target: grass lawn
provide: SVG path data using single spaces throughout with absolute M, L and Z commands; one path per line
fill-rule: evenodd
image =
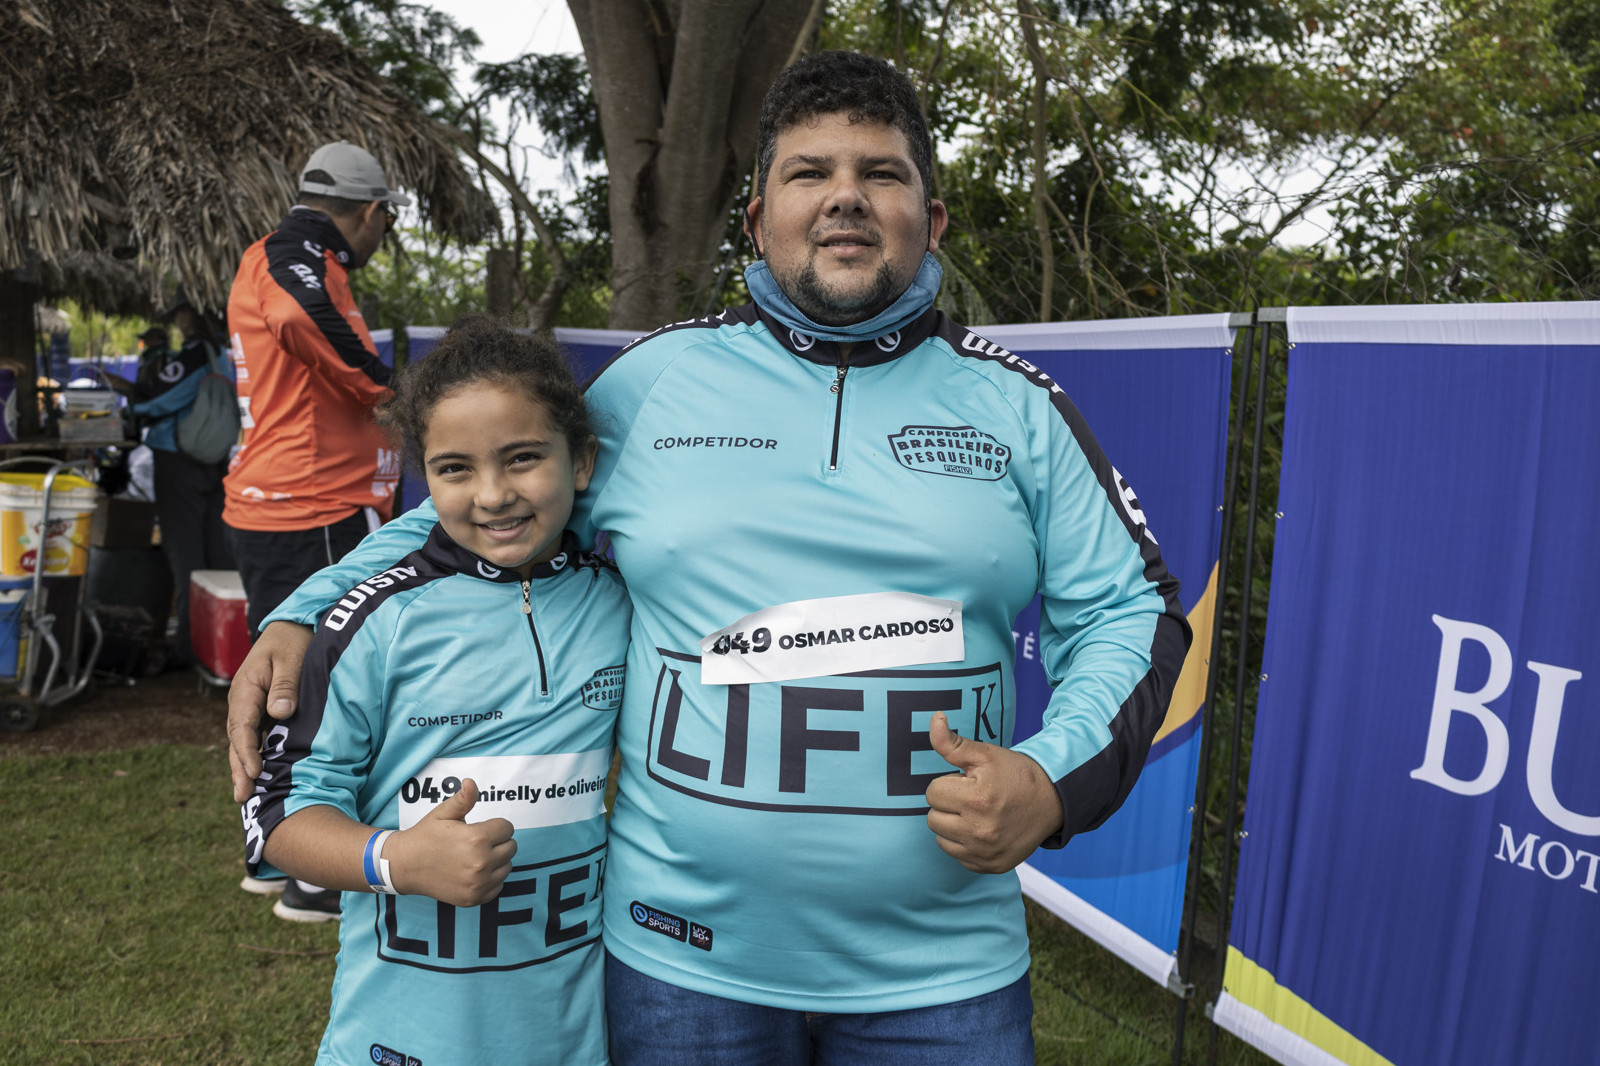
M 237 811 L 229 799 L 226 759 L 220 748 L 173 744 L 113 752 L 59 755 L 12 755 L 0 761 L 0 1061 L 51 1064 L 191 1063 L 267 1065 L 311 1062 L 323 1027 L 337 937 L 335 925 L 300 926 L 273 917 L 268 899 L 239 892 L 241 837 Z M 1030 907 L 1038 1063 L 1065 1066 L 1156 1066 L 1170 1062 L 1175 999 L 1046 913 Z M 1191 1009 L 1187 1062 L 1202 1063 L 1209 1028 Z M 1230 1065 L 1269 1062 L 1224 1035 L 1219 1061 Z

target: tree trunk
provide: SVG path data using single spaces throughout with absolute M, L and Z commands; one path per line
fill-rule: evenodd
M 713 280 L 720 245 L 741 177 L 751 169 L 761 100 L 772 79 L 795 51 L 798 38 L 815 26 L 811 16 L 822 0 L 568 0 L 584 49 L 604 136 L 610 182 L 610 215 L 613 245 L 611 327 L 648 330 L 675 320 Z
M 485 269 L 486 309 L 489 314 L 508 321 L 512 313 L 513 297 L 518 266 L 515 252 L 511 248 L 493 247 L 486 252 Z
M 1047 165 L 1048 76 L 1034 21 L 1038 16 L 1032 0 L 1019 0 L 1020 23 L 1025 42 L 1025 46 L 1034 75 L 1032 102 L 1033 185 L 1032 190 L 1033 219 L 1040 252 L 1040 293 L 1037 317 L 1040 322 L 1051 322 L 1054 276 L 1054 252 L 1047 206 L 1049 181 Z

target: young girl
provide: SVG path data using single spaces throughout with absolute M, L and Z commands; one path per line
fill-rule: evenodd
M 566 528 L 576 492 L 587 487 L 596 453 L 581 394 L 551 342 L 474 317 L 457 322 L 434 352 L 404 373 L 382 415 L 421 460 L 439 519 L 425 545 L 360 583 L 322 618 L 305 660 L 297 713 L 272 731 L 255 795 L 243 808 L 250 873 L 273 867 L 297 878 L 344 890 L 339 957 L 319 1064 L 553 1063 L 581 1066 L 606 1063 L 600 897 L 605 851 L 604 797 L 631 610 L 619 577 L 596 558 L 579 552 Z

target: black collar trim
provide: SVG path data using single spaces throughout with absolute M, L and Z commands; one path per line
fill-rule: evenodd
M 436 522 L 421 552 L 424 557 L 447 572 L 453 572 L 493 582 L 519 584 L 524 580 L 514 569 L 497 567 L 459 545 Z M 529 578 L 535 581 L 552 577 L 579 566 L 590 565 L 586 553 L 580 552 L 575 534 L 564 529 L 559 553 L 551 560 L 535 565 Z
M 880 365 L 914 350 L 934 334 L 942 315 L 931 305 L 925 312 L 904 329 L 877 338 L 858 341 L 850 353 L 849 365 L 853 367 Z M 757 305 L 752 304 L 753 316 L 766 325 L 779 344 L 797 357 L 822 365 L 835 366 L 840 364 L 840 345 L 836 342 L 810 337 L 786 326 Z
M 353 253 L 343 234 L 330 217 L 319 211 L 298 204 L 279 224 L 277 233 L 302 241 L 313 254 L 321 256 L 324 249 L 332 251 L 340 264 L 348 268 L 353 261 Z

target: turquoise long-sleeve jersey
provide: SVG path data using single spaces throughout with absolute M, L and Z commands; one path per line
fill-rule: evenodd
M 604 797 L 620 698 L 630 607 L 619 577 L 566 541 L 563 552 L 527 579 L 489 565 L 434 527 L 424 546 L 376 565 L 325 613 L 307 653 L 296 715 L 271 731 L 256 794 L 243 806 L 248 868 L 260 872 L 262 844 L 285 818 L 312 805 L 328 805 L 374 828 L 407 829 L 471 777 L 481 793 L 469 821 L 503 816 L 514 825 L 517 854 L 498 898 L 476 908 L 457 908 L 423 896 L 345 892 L 329 1023 L 317 1056 L 319 1064 L 426 1063 L 552 1063 L 597 1066 L 607 1063 L 600 898 L 606 863 Z
M 744 1001 L 810 1011 L 876 1012 L 941 1004 L 999 989 L 1026 971 L 1028 948 L 1016 875 L 974 875 L 939 849 L 925 821 L 927 783 L 952 769 L 931 750 L 926 730 L 938 710 L 965 736 L 1009 745 L 1015 720 L 1012 621 L 1038 591 L 1042 595 L 1041 654 L 1055 689 L 1040 732 L 1017 745 L 1056 781 L 1066 822 L 1054 845 L 1105 820 L 1128 795 L 1161 720 L 1190 639 L 1176 590 L 1131 491 L 1105 458 L 1073 404 L 1042 371 L 931 310 L 904 331 L 859 344 L 843 359 L 838 345 L 794 333 L 751 306 L 667 327 L 621 351 L 587 390 L 601 444 L 595 476 L 573 519 L 581 539 L 606 531 L 635 605 L 618 739 L 623 757 L 605 894 L 605 947 L 628 965 L 675 985 Z M 341 583 L 325 570 L 273 617 L 306 621 Z M 429 506 L 375 533 L 363 551 L 392 552 L 432 521 Z

